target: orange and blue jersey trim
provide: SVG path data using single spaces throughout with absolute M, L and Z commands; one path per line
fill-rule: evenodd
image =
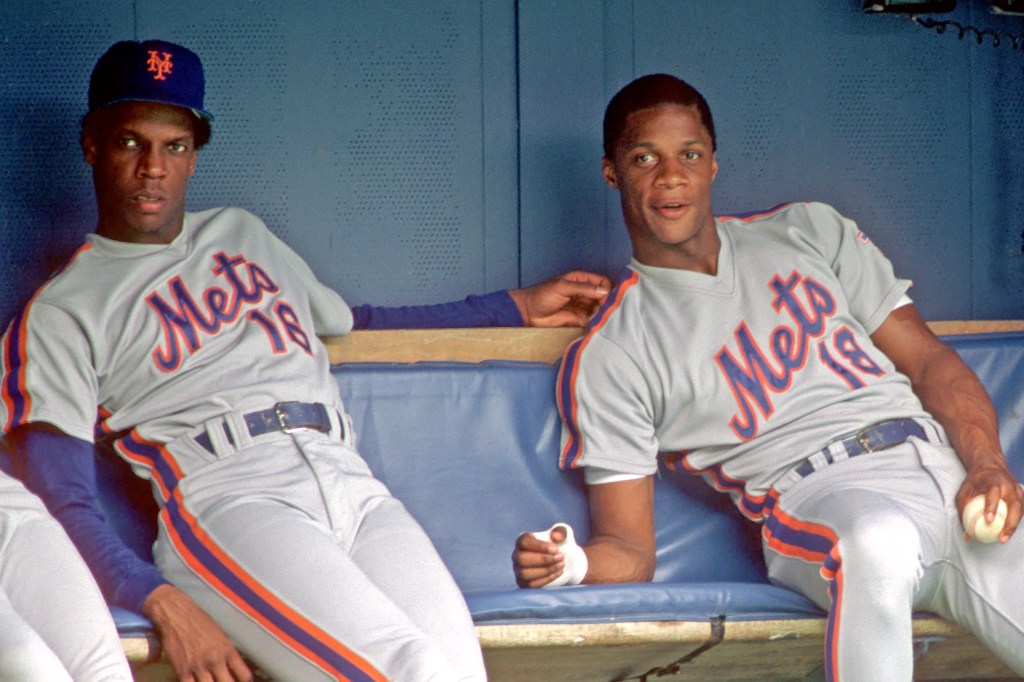
M 558 408 L 563 420 L 568 436 L 559 460 L 559 468 L 570 469 L 577 466 L 583 451 L 583 444 L 577 420 L 578 406 L 576 395 L 576 384 L 582 352 L 620 306 L 627 291 L 638 283 L 640 274 L 628 268 L 624 268 L 619 275 L 619 282 L 591 320 L 584 335 L 570 344 L 566 351 L 558 374 L 556 397 Z
M 840 569 L 841 563 L 837 548 L 834 548 L 822 569 L 823 576 L 831 575 L 831 583 L 829 587 L 829 592 L 832 602 L 828 616 L 825 637 L 825 663 L 827 679 L 835 681 L 839 679 L 838 650 L 838 636 L 843 603 L 843 573 Z
M 843 601 L 843 579 L 842 564 L 837 535 L 831 528 L 822 524 L 800 521 L 775 506 L 766 518 L 762 532 L 768 547 L 782 555 L 820 565 L 821 577 L 830 582 L 829 592 L 832 602 L 827 621 L 825 636 L 825 656 L 826 680 L 838 680 L 838 634 L 840 630 Z
M 4 340 L 4 356 L 3 377 L 0 383 L 0 395 L 5 407 L 7 418 L 3 426 L 4 433 L 8 433 L 15 428 L 28 422 L 28 416 L 31 410 L 31 397 L 27 388 L 25 378 L 27 354 L 25 349 L 27 311 L 27 307 L 14 316 Z
M 772 490 L 766 495 L 752 495 L 748 493 L 745 481 L 726 474 L 720 464 L 715 464 L 703 469 L 696 469 L 687 459 L 687 452 L 667 452 L 661 454 L 662 460 L 667 468 L 674 471 L 700 476 L 716 491 L 728 494 L 741 513 L 747 518 L 758 523 L 773 510 L 779 494 Z
M 171 497 L 178 483 L 185 476 L 183 471 L 165 444 L 142 438 L 134 428 L 126 435 L 114 442 L 114 449 L 119 455 L 134 466 L 141 466 L 150 472 L 150 477 L 159 491 L 162 503 L 166 503 Z
M 793 205 L 801 202 L 786 202 L 772 207 L 766 210 L 757 211 L 748 213 L 742 213 L 727 215 L 717 216 L 719 220 L 734 220 L 745 223 L 768 217 L 780 212 Z
M 0 379 L 0 397 L 6 409 L 7 418 L 3 426 L 4 433 L 8 432 L 31 421 L 32 398 L 28 388 L 26 375 L 27 371 L 28 353 L 26 348 L 28 335 L 28 319 L 32 306 L 51 281 L 60 274 L 69 268 L 80 255 L 92 247 L 88 244 L 84 244 L 59 268 L 50 277 L 33 295 L 25 306 L 15 316 L 10 323 L 4 341 L 4 352 L 3 375 Z
M 286 604 L 247 573 L 214 542 L 184 506 L 180 491 L 176 491 L 160 513 L 160 522 L 175 549 L 186 564 L 214 589 L 294 651 L 337 680 L 345 682 L 384 682 L 386 678 L 367 661 L 343 645 Z
M 108 419 L 114 415 L 107 407 L 100 405 L 97 409 L 97 420 L 94 429 L 94 437 L 97 441 L 110 436 L 117 433 L 108 426 Z

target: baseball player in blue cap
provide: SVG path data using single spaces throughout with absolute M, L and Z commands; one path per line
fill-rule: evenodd
M 65 526 L 111 602 L 140 612 L 154 622 L 167 658 L 182 680 L 249 680 L 253 675 L 235 647 L 279 680 L 479 680 L 485 677 L 481 654 L 462 596 L 421 528 L 370 471 L 355 448 L 355 438 L 317 335 L 340 335 L 361 327 L 547 325 L 583 323 L 611 285 L 602 277 L 577 271 L 530 288 L 498 292 L 448 304 L 394 309 L 349 306 L 255 216 L 237 207 L 185 212 L 185 191 L 214 118 L 204 107 L 203 69 L 196 54 L 173 42 L 119 42 L 99 59 L 92 75 L 81 145 L 93 175 L 99 214 L 97 229 L 13 320 L 3 338 L 0 420 L 26 467 L 26 481 Z M 151 486 L 160 509 L 154 566 L 137 558 L 113 533 L 96 505 L 94 458 L 97 443 L 110 444 Z
M 896 277 L 889 261 L 855 224 L 822 203 L 795 203 L 740 218 L 712 215 L 710 192 L 718 170 L 714 124 L 706 100 L 692 86 L 668 74 L 656 74 L 635 79 L 610 101 L 605 116 L 604 179 L 618 191 L 634 257 L 583 337 L 566 349 L 557 394 L 563 421 L 562 468 L 583 467 L 591 510 L 591 538 L 581 546 L 564 526 L 519 536 L 513 558 L 517 579 L 525 587 L 651 580 L 656 565 L 652 481 L 659 464 L 701 476 L 761 527 L 769 579 L 804 594 L 829 611 L 824 661 L 827 680 L 910 681 L 913 671 L 912 612 L 925 609 L 962 624 L 1019 674 L 1024 675 L 1024 593 L 1016 583 L 1024 558 L 1024 539 L 1016 531 L 1022 512 L 1022 488 L 1007 466 L 998 438 L 996 413 L 982 385 L 957 354 L 932 334 L 906 294 L 911 282 Z M 989 522 L 1004 503 L 1007 518 L 995 544 L 967 540 L 960 520 L 965 504 L 981 495 Z

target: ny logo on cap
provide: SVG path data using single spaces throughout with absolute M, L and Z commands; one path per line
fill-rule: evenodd
M 164 51 L 162 54 L 162 60 L 159 52 L 155 50 L 151 50 L 147 53 L 151 56 L 147 62 L 148 72 L 155 73 L 154 80 L 166 80 L 166 75 L 172 73 L 173 64 L 171 60 L 172 54 Z

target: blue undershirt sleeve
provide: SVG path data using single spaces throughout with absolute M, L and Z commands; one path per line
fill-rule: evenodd
M 62 525 L 95 577 L 108 603 L 140 613 L 144 601 L 154 589 L 167 582 L 154 565 L 142 559 L 126 545 L 107 522 L 99 505 L 94 444 L 49 428 L 31 424 L 15 430 L 10 436 L 26 486 L 42 499 L 48 510 Z
M 390 307 L 363 305 L 353 307 L 353 329 L 419 329 L 442 328 L 497 327 L 515 327 L 524 325 L 522 315 L 507 291 L 502 290 L 481 296 L 472 295 L 460 301 L 433 305 Z

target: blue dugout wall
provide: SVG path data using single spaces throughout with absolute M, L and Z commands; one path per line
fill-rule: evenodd
M 1024 306 L 1024 17 L 992 15 L 988 0 L 960 0 L 954 12 L 923 17 L 986 31 L 982 39 L 951 24 L 943 33 L 901 15 L 864 14 L 860 0 L 508 0 L 449 1 L 181 0 L 8 0 L 0 6 L 0 313 L 2 323 L 95 224 L 91 180 L 76 143 L 90 69 L 99 53 L 118 39 L 159 37 L 187 44 L 204 58 L 214 134 L 190 187 L 190 209 L 233 203 L 255 211 L 351 303 L 422 303 L 537 281 L 576 266 L 616 273 L 630 253 L 615 194 L 600 181 L 600 121 L 607 98 L 637 74 L 659 71 L 678 73 L 704 91 L 714 111 L 719 139 L 715 209 L 724 213 L 751 211 L 792 200 L 826 200 L 857 221 L 915 285 L 912 295 L 929 319 L 1021 318 Z

